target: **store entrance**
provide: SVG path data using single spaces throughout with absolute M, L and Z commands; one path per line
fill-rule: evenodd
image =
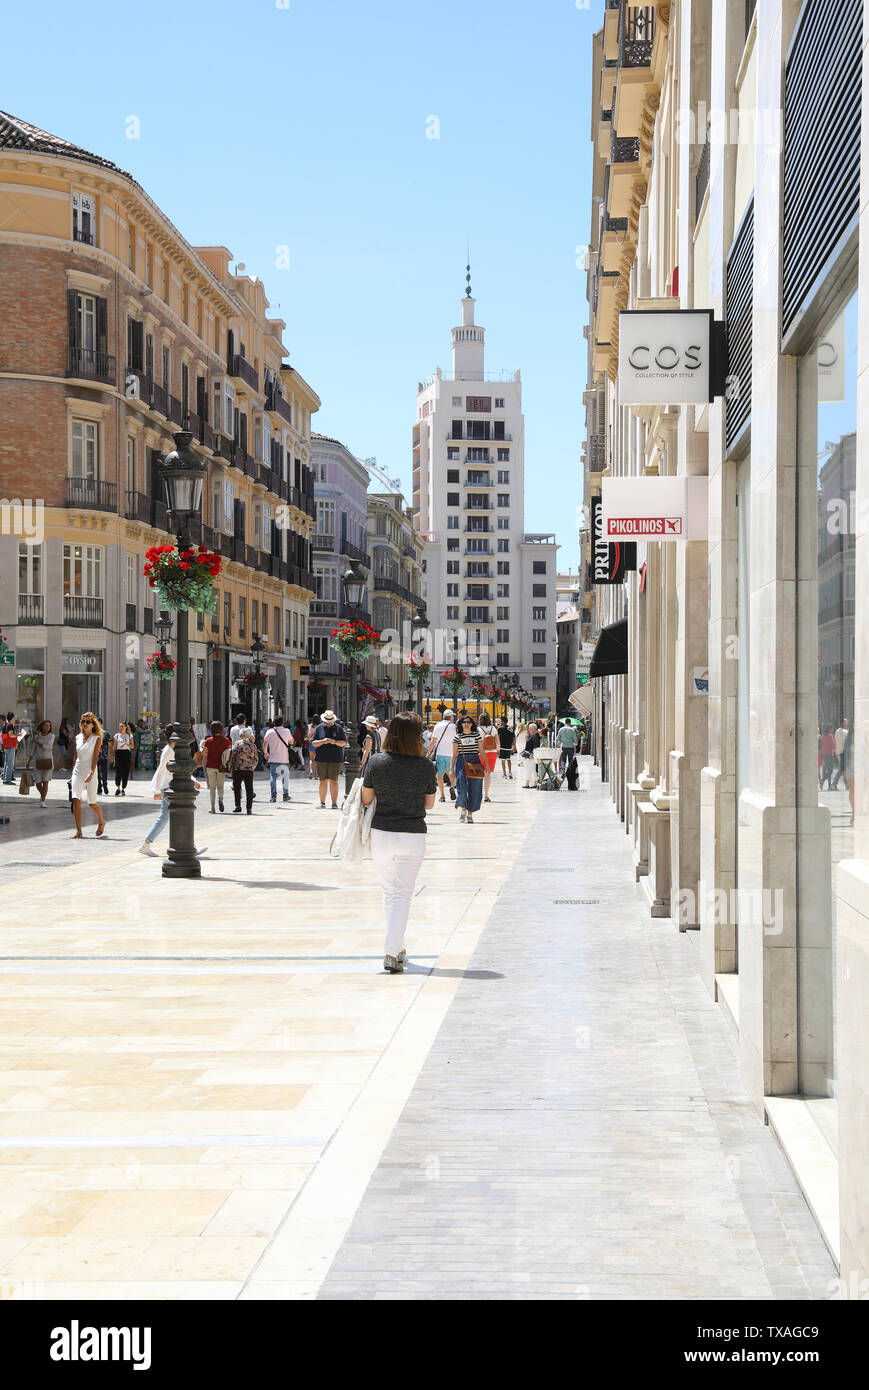
M 67 719 L 70 728 L 77 730 L 81 714 L 88 710 L 104 718 L 102 706 L 102 674 L 82 673 L 63 673 L 61 683 L 61 694 L 62 702 L 61 717 Z

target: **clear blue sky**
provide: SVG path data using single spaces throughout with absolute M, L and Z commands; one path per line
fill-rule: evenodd
M 3 16 L 3 105 L 10 112 L 105 156 L 133 174 L 192 244 L 224 244 L 263 282 L 274 312 L 284 318 L 291 361 L 323 399 L 314 428 L 342 439 L 358 456 L 372 455 L 407 487 L 417 380 L 440 366 L 450 368 L 450 329 L 459 319 L 468 236 L 478 320 L 487 328 L 487 370 L 522 368 L 526 425 L 526 528 L 557 533 L 560 567 L 577 567 L 576 505 L 581 501 L 580 462 L 587 306 L 575 249 L 588 238 L 590 182 L 589 99 L 592 33 L 601 24 L 602 0 L 583 10 L 572 0 L 442 0 L 434 5 L 395 0 L 293 0 L 282 10 L 271 0 L 179 0 L 129 8 L 101 0 L 79 7 L 48 0 L 36 8 L 13 5 Z M 290 270 L 275 269 L 276 246 L 290 246 Z M 140 139 L 125 138 L 126 117 L 139 117 Z M 439 119 L 439 139 L 425 138 L 429 116 Z

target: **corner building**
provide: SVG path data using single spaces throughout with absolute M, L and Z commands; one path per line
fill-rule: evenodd
M 703 476 L 708 487 L 706 540 L 637 543 L 637 571 L 618 584 L 594 587 L 592 630 L 628 618 L 628 671 L 596 680 L 595 756 L 634 849 L 634 869 L 653 912 L 698 935 L 703 977 L 735 1031 L 742 1077 L 780 1139 L 848 1288 L 869 1277 L 869 739 L 869 220 L 869 138 L 864 7 L 858 4 L 690 1 L 671 5 L 608 4 L 594 47 L 591 133 L 595 157 L 588 277 L 585 499 L 591 501 L 607 477 Z M 682 310 L 711 309 L 728 334 L 727 390 L 707 404 L 621 406 L 618 372 L 619 310 Z
M 452 330 L 452 374 L 440 370 L 418 385 L 416 424 L 413 431 L 413 508 L 416 526 L 425 538 L 423 587 L 434 645 L 432 678 L 435 695 L 439 694 L 438 677 L 452 662 L 445 649 L 448 635 L 464 636 L 468 656 L 459 655 L 465 663 L 479 651 L 483 666 L 518 671 L 522 685 L 536 696 L 540 713 L 555 709 L 557 672 L 555 626 L 557 549 L 554 536 L 524 532 L 524 417 L 522 412 L 520 372 L 485 375 L 485 329 L 475 323 L 475 303 L 469 288 L 462 302 L 462 323 Z
M 320 401 L 301 375 L 285 361 L 282 320 L 270 318 L 262 282 L 230 271 L 230 252 L 221 247 L 193 248 L 130 175 L 103 158 L 0 112 L 0 405 L 4 426 L 0 489 L 5 499 L 38 499 L 44 506 L 44 536 L 32 545 L 10 532 L 0 535 L 1 623 L 15 654 L 15 668 L 0 667 L 0 702 L 32 725 L 40 718 L 76 720 L 86 707 L 99 711 L 109 727 L 159 708 L 161 691 L 144 664 L 154 650 L 155 599 L 142 574 L 144 551 L 170 539 L 159 462 L 174 447 L 173 434 L 186 425 L 208 468 L 201 520 L 193 537 L 224 556 L 215 615 L 189 615 L 192 709 L 201 721 L 246 707 L 243 676 L 252 666 L 250 644 L 257 633 L 265 643 L 272 709 L 295 715 L 303 701 L 308 608 L 314 593 L 310 539 L 315 511 L 309 423 Z

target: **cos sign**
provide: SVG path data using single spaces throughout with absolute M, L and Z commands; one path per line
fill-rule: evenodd
M 619 402 L 624 405 L 707 403 L 724 390 L 725 362 L 723 324 L 714 321 L 712 310 L 638 310 L 621 312 L 619 316 Z

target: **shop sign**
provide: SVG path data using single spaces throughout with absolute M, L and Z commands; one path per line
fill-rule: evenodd
M 818 401 L 823 402 L 844 402 L 846 397 L 846 333 L 845 314 L 844 309 L 818 343 L 817 352 L 818 386 Z
M 647 405 L 706 404 L 723 391 L 723 326 L 714 322 L 712 310 L 626 310 L 619 313 L 619 358 L 618 373 L 619 405 Z
M 705 540 L 707 536 L 707 498 L 708 480 L 706 476 L 681 477 L 636 477 L 601 479 L 602 543 L 633 539 L 667 541 Z
M 636 545 L 631 542 L 626 543 L 619 540 L 611 544 L 603 534 L 602 507 L 601 497 L 593 497 L 591 503 L 592 537 L 592 580 L 594 584 L 617 584 L 623 582 L 626 571 L 636 569 Z
M 14 667 L 15 663 L 15 650 L 7 647 L 0 654 L 0 666 L 7 666 Z
M 77 673 L 83 671 L 93 671 L 102 669 L 102 652 L 72 651 L 62 651 L 62 672 Z
M 699 668 L 695 667 L 693 670 L 693 679 L 692 694 L 704 695 L 708 695 L 709 691 L 709 673 L 708 668 Z

